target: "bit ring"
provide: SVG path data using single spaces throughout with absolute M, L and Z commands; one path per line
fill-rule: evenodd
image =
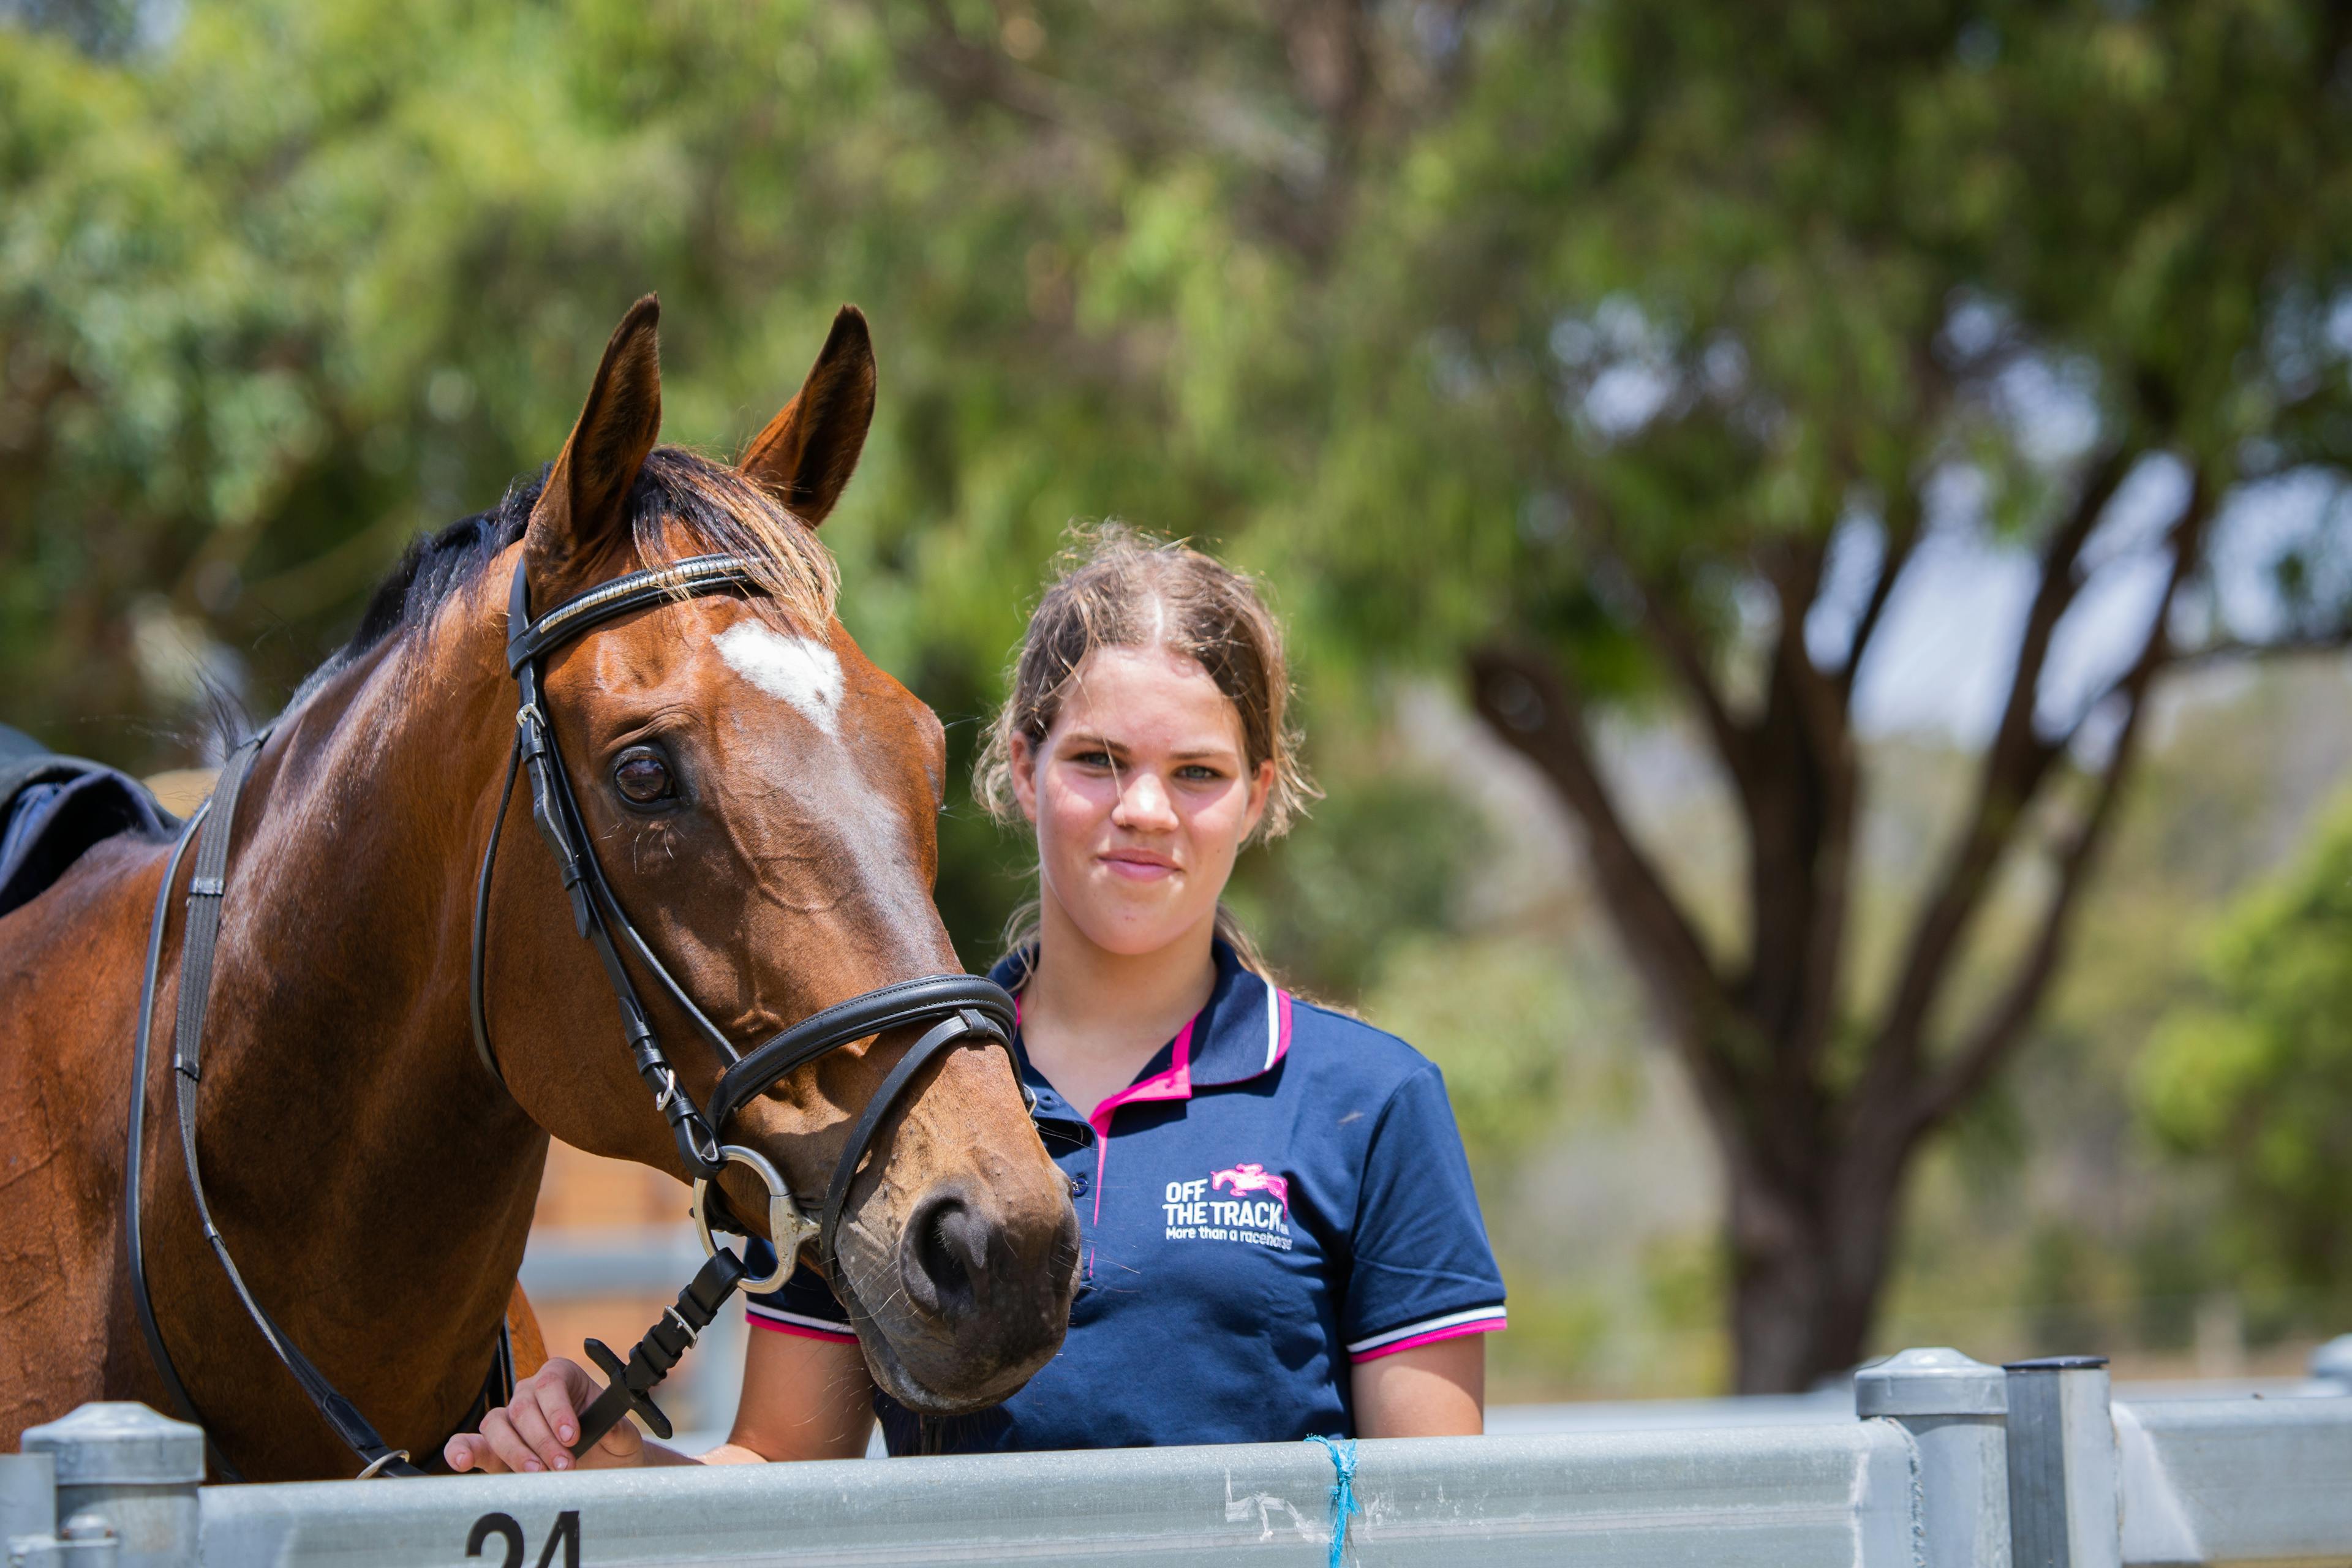
M 765 1292 L 780 1287 L 794 1271 L 801 1247 L 818 1234 L 820 1224 L 803 1213 L 782 1176 L 764 1155 L 746 1146 L 729 1144 L 719 1148 L 720 1163 L 741 1164 L 753 1171 L 767 1187 L 771 1237 L 777 1258 L 777 1268 L 769 1278 L 743 1279 L 740 1288 L 748 1292 Z M 709 1179 L 698 1176 L 693 1183 L 690 1214 L 707 1257 L 718 1252 L 707 1211 Z

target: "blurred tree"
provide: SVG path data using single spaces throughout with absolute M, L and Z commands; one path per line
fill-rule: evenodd
M 2345 227 L 2352 143 L 2346 13 L 2318 5 L 1593 4 L 1488 9 L 1465 34 L 1462 102 L 1394 159 L 1307 324 L 1334 356 L 1327 440 L 1295 554 L 1321 616 L 1380 655 L 1464 659 L 1478 710 L 1580 818 L 1610 913 L 1724 1151 L 1737 1384 L 1745 1391 L 1800 1388 L 1862 1355 L 1914 1156 L 2004 1066 L 2045 994 L 2166 671 L 2261 646 L 2340 644 L 2346 572 L 2334 511 L 2352 440 Z M 1931 587 L 1935 533 L 1977 528 L 2007 541 L 2034 569 L 2007 690 L 1964 805 L 1884 976 L 1861 969 L 1853 920 L 1862 792 L 1854 704 L 1890 601 Z M 1743 934 L 1717 942 L 1639 838 L 1591 734 L 1594 704 L 1664 692 L 1687 707 L 1732 789 L 1747 844 Z M 2241 621 L 2213 573 L 2218 519 L 2252 487 L 2290 478 L 2332 499 L 2274 562 L 2278 592 Z M 1979 918 L 2001 881 L 2022 874 L 2043 889 L 2026 939 L 1989 966 Z
M 2162 673 L 2254 642 L 2334 642 L 2347 574 L 2324 526 L 2278 549 L 2267 620 L 2233 618 L 2209 570 L 2223 514 L 2252 484 L 2341 488 L 2347 416 L 2345 14 L 2306 0 L 2070 5 L 1283 0 L 1271 7 L 1044 0 L 907 4 L 192 0 L 174 32 L 100 59 L 54 32 L 0 26 L 0 648 L 11 718 L 75 749 L 152 765 L 176 747 L 89 715 L 173 716 L 207 680 L 281 691 L 326 648 L 407 533 L 481 505 L 553 448 L 606 325 L 646 287 L 666 294 L 672 438 L 740 439 L 794 383 L 838 299 L 867 306 L 882 352 L 882 422 L 830 539 L 845 560 L 851 629 L 961 727 L 980 712 L 1065 519 L 1116 510 L 1275 567 L 1333 716 L 1392 668 L 1469 668 L 1480 710 L 1582 820 L 1612 914 L 1726 1153 L 1734 1339 L 1743 1388 L 1798 1387 L 1860 1353 L 1912 1156 L 2002 1066 L 2048 985 Z M 1854 962 L 1857 677 L 1935 525 L 1977 520 L 2032 554 L 2039 572 L 2009 694 L 1945 857 L 1882 984 Z M 1588 707 L 1671 693 L 1697 717 L 1734 788 L 1749 847 L 1744 941 L 1716 944 L 1658 874 L 1590 742 Z M 957 785 L 944 829 L 942 900 L 970 958 L 1013 895 L 1006 851 Z M 1994 884 L 2030 861 L 2048 878 L 2035 929 L 1972 1014 L 1954 985 Z M 2137 636 L 2085 690 L 2053 653 L 2096 577 L 2137 586 Z
M 845 562 L 851 629 L 943 713 L 961 760 L 1066 521 L 1110 510 L 1214 542 L 1269 491 L 1270 448 L 1224 440 L 1223 371 L 1263 318 L 1224 307 L 1234 285 L 1274 295 L 1273 270 L 1229 243 L 1232 214 L 1281 255 L 1328 247 L 1349 162 L 1338 149 L 1359 68 L 1349 6 L 1309 4 L 1273 16 L 1161 5 L 1126 8 L 584 0 L 556 6 L 200 0 L 139 49 L 121 26 L 171 8 L 45 0 L 0 21 L 0 628 L 7 718 L 58 745 L 142 769 L 183 760 L 210 687 L 269 704 L 326 652 L 409 535 L 484 505 L 551 453 L 609 322 L 640 291 L 664 292 L 668 436 L 722 444 L 755 431 L 798 377 L 837 300 L 859 300 L 876 323 L 883 397 L 864 473 L 825 534 Z M 1025 864 L 971 807 L 959 767 L 943 826 L 941 904 L 968 959 L 986 959 Z
M 2352 1224 L 2343 1195 L 2352 1185 L 2352 1037 L 2344 1024 L 2352 1010 L 2352 800 L 2334 810 L 2300 865 L 2236 902 L 2221 921 L 2209 969 L 2212 995 L 2168 1017 L 2139 1068 L 2137 1100 L 2151 1130 L 2178 1153 L 2221 1159 L 2234 1201 L 2224 1229 L 2239 1283 L 2262 1309 L 2283 1303 L 2309 1321 L 2352 1312 Z
M 1245 857 L 1227 900 L 1294 989 L 1318 999 L 1354 1000 L 1381 979 L 1397 945 L 1422 932 L 1452 928 L 1464 875 L 1488 849 L 1481 823 L 1436 781 L 1374 770 L 1360 763 L 1355 771 L 1322 775 L 1327 795 L 1283 842 Z

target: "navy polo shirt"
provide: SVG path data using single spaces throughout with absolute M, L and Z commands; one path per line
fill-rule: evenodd
M 1506 1300 L 1442 1078 L 1431 1063 L 1397 1037 L 1270 986 L 1218 942 L 1213 993 L 1203 1010 L 1088 1122 L 1014 1050 L 1046 1147 L 1069 1178 L 1081 1234 L 1080 1279 L 1063 1350 L 1018 1393 L 995 1408 L 936 1423 L 939 1447 L 957 1452 L 1276 1441 L 1353 1434 L 1349 1364 L 1441 1339 L 1503 1328 Z M 750 1297 L 750 1321 L 758 1328 L 849 1342 L 846 1313 L 805 1264 L 776 1291 Z M 878 1393 L 876 1406 L 892 1453 L 918 1451 L 917 1419 Z M 749 1260 L 755 1276 L 773 1266 L 761 1242 Z M 992 976 L 1008 986 L 1020 976 L 1010 959 Z

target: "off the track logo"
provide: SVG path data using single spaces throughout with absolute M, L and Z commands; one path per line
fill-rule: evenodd
M 1286 1177 L 1267 1173 L 1260 1163 L 1244 1163 L 1213 1173 L 1207 1179 L 1168 1183 L 1164 1192 L 1165 1240 L 1234 1241 L 1287 1251 L 1294 1246 L 1287 1224 L 1288 1184 Z

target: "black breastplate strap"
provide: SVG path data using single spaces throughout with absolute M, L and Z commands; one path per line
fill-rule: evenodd
M 125 1239 L 134 1310 L 150 1352 L 175 1405 L 188 1420 L 203 1423 L 163 1342 L 152 1308 L 146 1272 L 142 1220 L 142 1166 L 147 1067 L 166 911 L 179 866 L 193 838 L 195 860 L 188 894 L 173 1040 L 172 1072 L 184 1164 L 202 1233 L 247 1312 L 270 1348 L 327 1423 L 362 1461 L 362 1476 L 422 1474 L 405 1451 L 391 1448 L 357 1408 L 321 1373 L 265 1309 L 244 1279 L 211 1213 L 201 1173 L 196 1123 L 203 1039 L 236 807 L 246 778 L 268 732 L 265 731 L 238 746 L 226 762 L 212 796 L 192 819 L 167 860 L 153 911 L 134 1044 L 125 1171 Z M 503 1323 L 489 1380 L 476 1405 L 511 1394 L 511 1361 Z M 207 1431 L 214 1462 L 226 1477 L 243 1477 Z

